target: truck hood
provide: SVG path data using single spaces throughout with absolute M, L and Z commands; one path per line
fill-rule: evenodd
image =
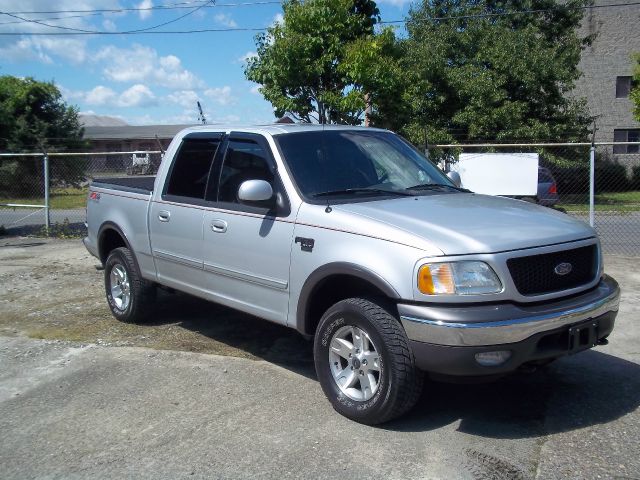
M 385 227 L 378 230 L 389 232 L 389 227 L 395 227 L 400 238 L 417 237 L 414 244 L 417 248 L 425 241 L 436 247 L 446 255 L 453 255 L 477 253 L 489 253 L 528 248 L 583 239 L 595 236 L 595 232 L 590 226 L 563 213 L 527 202 L 505 198 L 467 193 L 453 193 L 400 198 L 390 200 L 334 205 L 334 210 L 360 217 L 368 223 L 373 220 Z

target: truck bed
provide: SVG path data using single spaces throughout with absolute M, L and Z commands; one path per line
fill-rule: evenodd
M 133 177 L 119 177 L 97 178 L 91 182 L 91 186 L 100 188 L 104 188 L 148 195 L 152 193 L 154 188 L 155 176 L 135 176 Z

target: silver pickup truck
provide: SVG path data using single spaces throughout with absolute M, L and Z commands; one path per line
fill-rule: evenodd
M 620 295 L 616 281 L 604 274 L 600 243 L 593 228 L 560 212 L 518 200 L 478 195 L 460 188 L 405 140 L 389 131 L 368 128 L 302 125 L 276 125 L 235 129 L 210 126 L 189 128 L 175 136 L 155 177 L 99 179 L 92 183 L 88 198 L 86 248 L 104 264 L 106 297 L 114 317 L 125 322 L 139 322 L 149 315 L 157 286 L 178 290 L 288 326 L 313 339 L 316 373 L 325 394 L 337 412 L 368 425 L 387 421 L 411 409 L 421 393 L 424 373 L 443 378 L 494 377 L 525 367 L 542 365 L 559 357 L 606 343 L 615 321 Z

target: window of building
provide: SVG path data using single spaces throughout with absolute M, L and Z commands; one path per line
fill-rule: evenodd
M 618 76 L 616 79 L 616 98 L 628 98 L 631 90 L 632 80 L 632 76 Z
M 618 129 L 614 131 L 614 142 L 640 142 L 640 129 Z M 613 154 L 625 154 L 640 153 L 640 145 L 614 145 L 613 150 Z
M 170 173 L 170 176 L 165 194 L 198 199 L 204 199 L 204 195 L 211 165 L 220 141 L 219 139 L 187 138 L 183 142 L 178 152 Z

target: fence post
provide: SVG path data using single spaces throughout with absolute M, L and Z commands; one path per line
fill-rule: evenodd
M 49 189 L 50 185 L 49 176 L 49 160 L 48 153 L 44 152 L 43 160 L 44 176 L 45 215 L 45 227 L 47 235 L 49 234 L 50 223 L 49 200 L 50 194 Z
M 590 149 L 590 171 L 589 210 L 589 223 L 591 227 L 594 227 L 594 208 L 595 186 L 595 146 L 592 142 Z

